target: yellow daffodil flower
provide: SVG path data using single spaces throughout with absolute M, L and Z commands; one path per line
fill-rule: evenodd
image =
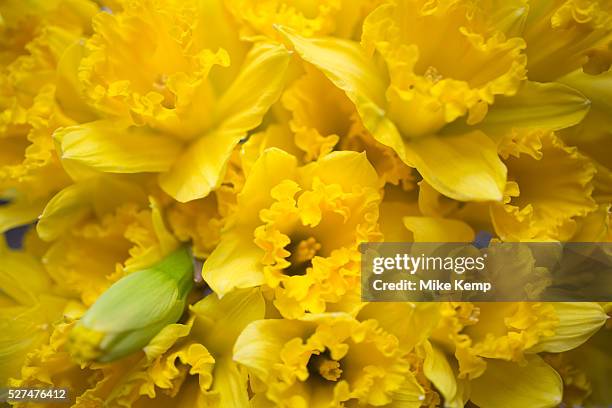
M 223 295 L 234 289 L 263 285 L 274 290 L 276 307 L 286 316 L 299 316 L 306 311 L 321 312 L 326 310 L 326 303 L 338 303 L 346 293 L 356 294 L 359 278 L 359 260 L 358 243 L 378 240 L 380 235 L 377 229 L 379 195 L 377 191 L 378 182 L 376 173 L 363 154 L 352 152 L 337 152 L 329 154 L 317 161 L 298 168 L 296 158 L 277 149 L 271 149 L 264 152 L 251 169 L 243 189 L 239 195 L 237 213 L 228 220 L 219 244 L 203 265 L 202 276 L 216 293 Z
M 432 332 L 433 349 L 429 345 L 425 349 L 429 360 L 424 367 L 431 367 L 425 372 L 433 383 L 440 386 L 445 398 L 456 401 L 453 406 L 463 406 L 468 399 L 481 406 L 495 406 L 512 407 L 529 406 L 552 407 L 561 402 L 562 382 L 558 374 L 535 353 L 542 352 L 558 353 L 572 349 L 585 342 L 605 323 L 607 317 L 602 307 L 595 303 L 526 303 L 490 304 L 453 303 L 444 305 L 439 309 L 440 317 L 438 325 Z M 514 394 L 509 388 L 499 387 L 503 383 L 513 384 Z M 454 354 L 456 361 L 446 356 L 445 352 Z
M 588 214 L 597 208 L 596 203 L 592 196 L 593 186 L 593 178 L 597 168 L 573 147 L 567 147 L 553 132 L 515 132 L 500 148 L 502 156 L 508 169 L 508 181 L 504 203 L 491 206 L 491 216 L 497 233 L 503 240 L 568 240 L 576 231 L 576 219 Z M 557 174 L 568 174 L 564 179 L 558 179 Z M 532 178 L 535 170 L 540 176 L 536 179 Z
M 507 169 L 498 157 L 494 141 L 496 127 L 531 127 L 540 123 L 546 128 L 559 129 L 574 125 L 582 119 L 588 110 L 588 103 L 582 95 L 559 84 L 541 85 L 525 81 L 524 41 L 518 37 L 506 39 L 502 31 L 491 29 L 496 25 L 471 13 L 476 12 L 461 2 L 451 2 L 429 7 L 413 0 L 384 4 L 371 13 L 365 21 L 361 47 L 354 42 L 328 37 L 307 39 L 288 28 L 278 27 L 303 59 L 315 65 L 338 87 L 343 90 L 355 105 L 366 127 L 378 141 L 394 149 L 404 162 L 417 168 L 428 183 L 446 196 L 463 201 L 502 201 Z M 471 77 L 470 72 L 477 74 L 479 65 L 470 70 L 455 62 L 465 57 L 469 61 L 494 59 L 497 65 L 487 72 L 488 77 Z M 433 38 L 450 33 L 456 43 L 440 53 Z M 401 15 L 409 16 L 415 21 L 401 20 Z M 453 55 L 460 50 L 469 55 Z
M 184 202 L 203 197 L 220 184 L 232 150 L 248 131 L 258 126 L 270 105 L 278 98 L 283 82 L 283 73 L 289 61 L 289 53 L 283 47 L 262 43 L 254 44 L 247 53 L 244 44 L 239 42 L 222 5 L 215 1 L 166 2 L 154 3 L 141 1 L 125 3 L 122 11 L 112 14 L 101 12 L 93 20 L 94 34 L 85 45 L 82 59 L 75 58 L 78 69 L 67 69 L 66 77 L 78 75 L 76 80 L 90 105 L 103 117 L 99 120 L 61 129 L 54 133 L 63 159 L 101 171 L 115 173 L 159 172 L 159 185 L 170 195 L 179 201 Z
M 416 379 L 412 360 L 416 358 L 400 346 L 396 337 L 380 328 L 374 319 L 358 321 L 344 314 L 311 315 L 301 320 L 290 320 L 272 319 L 256 321 L 248 325 L 238 338 L 234 350 L 234 360 L 248 368 L 257 381 L 253 386 L 255 393 L 251 404 L 256 407 L 273 405 L 280 407 L 325 407 L 356 403 L 363 406 L 382 406 L 395 403 L 405 407 L 419 407 L 425 398 L 424 390 Z
M 144 349 L 145 357 L 130 375 L 113 374 L 115 378 L 119 377 L 115 392 L 106 397 L 107 403 L 138 407 L 143 406 L 210 407 L 231 407 L 240 408 L 248 405 L 247 378 L 244 372 L 232 360 L 232 349 L 237 337 L 248 324 L 264 317 L 265 304 L 259 289 L 246 289 L 233 291 L 220 299 L 215 295 L 209 296 L 190 307 L 190 317 L 187 323 L 166 326 Z M 93 393 L 105 392 L 102 387 Z

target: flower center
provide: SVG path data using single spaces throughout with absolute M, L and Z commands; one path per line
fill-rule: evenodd
M 318 354 L 312 354 L 307 365 L 308 370 L 310 374 L 328 381 L 337 381 L 341 376 L 343 371 L 340 367 L 340 362 L 337 361 L 331 358 L 328 351 Z
M 291 254 L 288 259 L 291 264 L 284 273 L 289 276 L 305 275 L 308 268 L 312 267 L 312 260 L 321 248 L 321 244 L 312 236 L 305 239 L 299 239 L 292 240 L 290 244 L 286 248 Z
M 424 77 L 428 80 L 434 84 L 440 81 L 443 77 L 437 69 L 433 66 L 429 66 L 424 73 Z
M 168 79 L 168 75 L 164 74 L 159 74 L 156 79 L 153 83 L 153 89 L 162 95 L 164 99 L 161 103 L 163 107 L 170 109 L 174 109 L 176 104 L 176 97 L 174 93 L 168 89 L 167 84 Z

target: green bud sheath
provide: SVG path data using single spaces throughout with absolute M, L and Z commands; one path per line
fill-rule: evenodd
M 181 247 L 156 264 L 146 269 L 135 272 L 119 280 L 104 292 L 84 315 L 71 332 L 69 344 L 70 350 L 75 359 L 82 362 L 90 361 L 107 362 L 116 360 L 142 348 L 165 326 L 177 322 L 184 310 L 187 296 L 193 285 L 193 267 L 192 258 L 187 248 Z

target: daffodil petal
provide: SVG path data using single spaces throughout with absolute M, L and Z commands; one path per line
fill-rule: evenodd
M 279 31 L 284 35 L 303 59 L 319 68 L 331 82 L 346 93 L 348 97 L 355 105 L 364 125 L 378 141 L 396 151 L 401 158 L 405 159 L 404 148 L 401 136 L 395 125 L 385 115 L 384 107 L 386 103 L 385 93 L 387 86 L 384 79 L 388 76 L 377 68 L 371 57 L 366 54 L 359 44 L 350 41 L 334 38 L 324 38 L 308 39 L 300 36 L 291 29 L 280 27 Z
M 217 128 L 204 135 L 186 150 L 176 161 L 169 171 L 160 175 L 159 183 L 164 191 L 182 203 L 204 197 L 220 183 L 229 158 L 233 149 L 248 131 L 258 126 L 271 105 L 279 98 L 284 82 L 284 74 L 291 56 L 282 46 L 259 44 L 251 50 L 238 76 L 221 98 L 214 114 Z
M 251 235 L 254 227 L 253 220 L 257 223 L 259 219 L 258 213 L 260 208 L 267 208 L 275 201 L 270 194 L 271 189 L 283 180 L 295 178 L 297 170 L 297 161 L 294 157 L 276 148 L 272 148 L 263 152 L 261 156 L 254 164 L 242 190 L 237 199 L 239 207 L 244 210 L 236 214 L 236 219 L 223 235 L 221 241 L 211 255 L 203 265 L 202 276 L 215 292 L 222 296 L 236 288 L 243 288 L 261 285 L 264 281 L 261 259 L 264 253 L 251 239 L 244 239 Z
M 481 132 L 476 131 L 466 134 L 435 137 L 424 137 L 406 143 L 406 152 L 408 159 L 419 171 L 427 182 L 438 191 L 448 197 L 462 201 L 501 201 L 506 180 L 506 168 L 497 154 L 497 148 L 493 141 Z
M 464 222 L 459 220 L 431 217 L 424 217 L 411 216 L 402 218 L 406 228 L 413 233 L 415 242 L 469 242 L 473 241 L 475 235 L 473 230 L 469 225 Z
M 495 0 L 489 4 L 491 4 L 491 21 L 497 29 L 503 32 L 509 37 L 520 36 L 523 30 L 529 9 L 528 5 L 526 0 Z
M 240 224 L 246 220 L 259 219 L 259 209 L 263 208 L 267 208 L 275 201 L 270 194 L 271 189 L 285 179 L 294 180 L 297 176 L 297 161 L 295 157 L 277 148 L 271 148 L 264 151 L 259 158 L 254 164 L 242 190 L 238 196 L 238 205 L 246 211 L 237 214 Z
M 84 183 L 77 183 L 63 189 L 50 200 L 45 207 L 36 226 L 37 231 L 41 239 L 49 241 L 58 237 L 67 229 L 80 221 L 90 214 L 92 210 L 88 199 L 89 189 Z
M 562 137 L 568 144 L 577 146 L 585 153 L 610 167 L 609 161 L 600 157 L 610 158 L 608 145 L 612 134 L 612 69 L 597 75 L 589 75 L 580 69 L 559 79 L 559 81 L 578 90 L 591 100 L 592 104 L 588 114 L 580 124 L 563 132 Z
M 358 44 L 353 42 L 329 37 L 321 38 L 306 38 L 299 35 L 293 30 L 285 27 L 277 28 L 290 42 L 301 57 L 321 70 L 335 85 L 344 90 L 354 103 L 361 98 L 364 103 L 369 101 L 379 107 L 384 105 L 386 84 L 382 81 L 385 76 Z
M 63 112 L 73 119 L 83 123 L 95 120 L 95 116 L 84 101 L 82 94 L 81 84 L 78 79 L 78 67 L 85 53 L 85 44 L 79 40 L 67 48 L 58 63 L 55 96 L 57 101 Z
M 264 277 L 260 260 L 263 255 L 262 250 L 251 241 L 246 240 L 241 236 L 247 232 L 234 231 L 226 234 L 211 255 L 204 264 L 202 272 L 203 278 L 210 287 L 217 293 L 222 296 L 230 292 L 235 288 L 244 288 L 258 286 L 264 283 Z
M 158 201 L 151 197 L 149 197 L 153 228 L 160 244 L 161 251 L 164 256 L 175 250 L 179 246 L 179 242 L 172 233 L 168 230 L 163 218 L 161 205 Z
M 157 245 L 152 245 L 145 248 L 137 254 L 132 254 L 132 256 L 124 262 L 124 272 L 128 274 L 145 268 L 155 263 L 178 248 L 180 243 L 168 229 L 165 224 L 162 214 L 162 209 L 156 199 L 149 197 L 150 203 L 153 235 L 157 240 Z
M 143 349 L 143 350 L 147 357 L 148 361 L 152 361 L 160 356 L 171 348 L 179 339 L 187 336 L 191 329 L 191 323 L 187 324 L 170 324 L 164 327 Z
M 0 384 L 6 386 L 10 378 L 19 377 L 22 368 L 27 370 L 28 355 L 47 342 L 49 338 L 51 323 L 61 318 L 63 309 L 66 303 L 64 299 L 49 296 L 45 296 L 39 303 L 30 307 L 15 307 L 3 309 L 0 315 Z
M 375 319 L 384 330 L 396 336 L 403 346 L 410 348 L 414 347 L 427 341 L 427 339 L 440 322 L 439 303 L 380 302 L 373 302 L 365 305 L 360 311 L 357 318 L 362 321 L 369 319 Z
M 477 126 L 488 134 L 498 134 L 513 128 L 541 128 L 549 130 L 557 130 L 567 128 L 577 124 L 585 117 L 589 110 L 591 102 L 583 94 L 571 87 L 558 83 L 542 83 L 525 81 L 514 96 L 498 96 L 483 121 Z
M 538 344 L 529 350 L 531 352 L 544 352 L 559 353 L 573 349 L 584 343 L 604 325 L 608 317 L 603 308 L 597 303 L 592 303 L 586 302 L 582 303 L 556 302 L 551 304 L 555 310 L 559 319 L 559 323 L 555 329 L 555 334 L 551 337 L 545 337 L 540 340 Z
M 85 124 L 63 128 L 55 132 L 54 137 L 60 141 L 62 157 L 104 172 L 123 173 L 158 172 L 168 170 L 179 154 L 182 148 L 181 144 L 175 139 L 149 130 L 145 127 L 132 127 L 109 121 L 98 121 Z
M 309 327 L 299 321 L 293 320 L 267 319 L 253 322 L 246 327 L 239 337 L 234 347 L 233 357 L 235 361 L 247 367 L 259 378 L 264 381 L 270 373 L 274 366 L 280 359 L 279 352 L 289 340 L 298 337 L 302 337 Z
M 0 258 L 3 260 L 0 263 L 0 291 L 9 296 L 20 304 L 29 305 L 36 303 L 38 296 L 48 291 L 51 283 L 49 277 L 45 272 L 41 263 L 34 257 L 24 252 L 0 249 Z
M 236 289 L 220 298 L 216 294 L 212 294 L 190 307 L 196 316 L 195 325 L 202 334 L 199 338 L 214 355 L 231 354 L 233 345 L 239 335 L 246 326 L 253 321 L 263 319 L 265 314 L 265 303 L 259 288 Z
M 223 133 L 230 132 L 242 137 L 245 133 L 259 125 L 264 115 L 272 104 L 279 98 L 284 82 L 284 75 L 290 59 L 290 54 L 283 46 L 262 43 L 255 45 L 247 57 L 239 74 L 230 87 L 222 96 L 218 103 L 215 116 L 220 123 Z
M 165 192 L 180 202 L 186 202 L 205 197 L 215 188 L 219 185 L 222 180 L 223 174 L 233 149 L 240 139 L 241 135 L 234 132 L 225 132 L 218 130 L 203 136 L 180 155 L 169 170 L 159 175 L 159 185 Z
M 588 343 L 568 353 L 567 354 L 571 365 L 578 369 L 578 373 L 587 373 L 591 393 L 586 402 L 585 406 L 596 407 L 604 407 L 609 406 L 612 401 L 612 389 L 610 386 L 610 368 L 612 365 L 612 356 L 609 350 L 609 345 L 612 344 L 612 330 L 608 329 L 603 329 L 598 332 Z
M 219 70 L 212 70 L 209 74 L 211 85 L 217 89 L 220 95 L 220 90 L 227 89 L 236 78 L 241 68 L 241 64 L 245 57 L 249 48 L 249 44 L 241 40 L 238 33 L 239 28 L 235 21 L 229 13 L 226 6 L 227 2 L 223 0 L 204 0 L 199 3 L 202 10 L 198 27 L 199 32 L 195 35 L 200 35 L 204 40 L 206 47 L 211 50 L 222 49 L 226 50 L 230 58 L 231 64 L 223 69 Z
M 558 373 L 537 355 L 528 357 L 526 365 L 522 366 L 516 363 L 497 360 L 488 360 L 486 370 L 482 376 L 472 381 L 471 400 L 481 408 L 550 408 L 555 407 L 562 401 L 563 383 Z
M 42 199 L 30 201 L 25 199 L 19 198 L 7 204 L 0 206 L 0 233 L 4 232 L 12 228 L 22 225 L 28 224 L 36 220 L 41 213 L 45 206 L 47 199 L 46 197 Z
M 468 398 L 463 394 L 463 385 L 457 383 L 463 381 L 456 378 L 457 374 L 453 369 L 444 353 L 439 349 L 428 341 L 424 342 L 425 357 L 423 370 L 426 377 L 433 383 L 443 396 L 445 401 L 445 406 L 453 408 L 463 408 Z
M 278 405 L 271 401 L 266 397 L 264 393 L 259 393 L 253 396 L 253 397 L 250 401 L 250 407 L 255 408 L 276 408 L 277 406 Z
M 229 408 L 240 408 L 249 406 L 249 395 L 247 389 L 247 377 L 245 373 L 241 373 L 236 363 L 227 356 L 216 360 L 213 374 L 214 380 L 212 387 L 212 392 L 219 393 L 220 396 L 221 406 Z
M 41 239 L 50 241 L 58 237 L 66 230 L 84 219 L 91 214 L 102 215 L 107 213 L 119 205 L 129 202 L 140 204 L 146 204 L 146 196 L 138 184 L 129 182 L 122 178 L 126 176 L 107 175 L 102 174 L 95 177 L 79 181 L 65 188 L 56 194 L 47 204 L 41 214 L 36 227 Z
M 349 192 L 357 179 L 360 185 L 376 188 L 378 184 L 378 175 L 368 160 L 365 153 L 358 153 L 350 151 L 337 151 L 329 154 L 322 158 L 316 163 L 311 163 L 299 171 L 306 184 L 310 184 L 311 180 L 316 177 L 327 184 L 338 184 Z
M 597 75 L 590 75 L 585 73 L 579 69 L 559 79 L 559 82 L 575 89 L 585 95 L 593 104 L 596 108 L 601 110 L 607 114 L 608 124 L 611 121 L 610 116 L 612 113 L 612 69 Z
M 417 408 L 421 407 L 425 398 L 424 390 L 418 382 L 412 373 L 405 373 L 405 380 L 397 391 L 392 392 L 392 402 L 387 406 L 390 408 Z

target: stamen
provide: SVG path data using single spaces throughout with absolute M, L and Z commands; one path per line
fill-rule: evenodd
M 153 89 L 159 93 L 164 97 L 162 104 L 165 108 L 171 109 L 175 108 L 176 101 L 176 97 L 174 93 L 169 90 L 166 85 L 169 78 L 167 74 L 163 73 L 158 75 L 156 79 L 153 83 Z
M 302 264 L 311 260 L 321 248 L 321 244 L 316 241 L 312 236 L 308 238 L 299 242 L 299 243 L 292 252 L 292 254 L 289 259 L 292 265 Z
M 423 76 L 434 84 L 440 81 L 443 77 L 435 67 L 431 66 L 429 66 L 426 70 Z
M 162 93 L 167 90 L 166 85 L 168 78 L 167 74 L 159 74 L 153 84 L 153 88 L 157 91 L 161 93 Z
M 338 381 L 342 374 L 342 370 L 339 362 L 328 357 L 328 353 L 321 354 L 312 355 L 310 360 L 308 364 L 309 371 L 313 374 L 318 374 L 322 378 L 328 381 Z

